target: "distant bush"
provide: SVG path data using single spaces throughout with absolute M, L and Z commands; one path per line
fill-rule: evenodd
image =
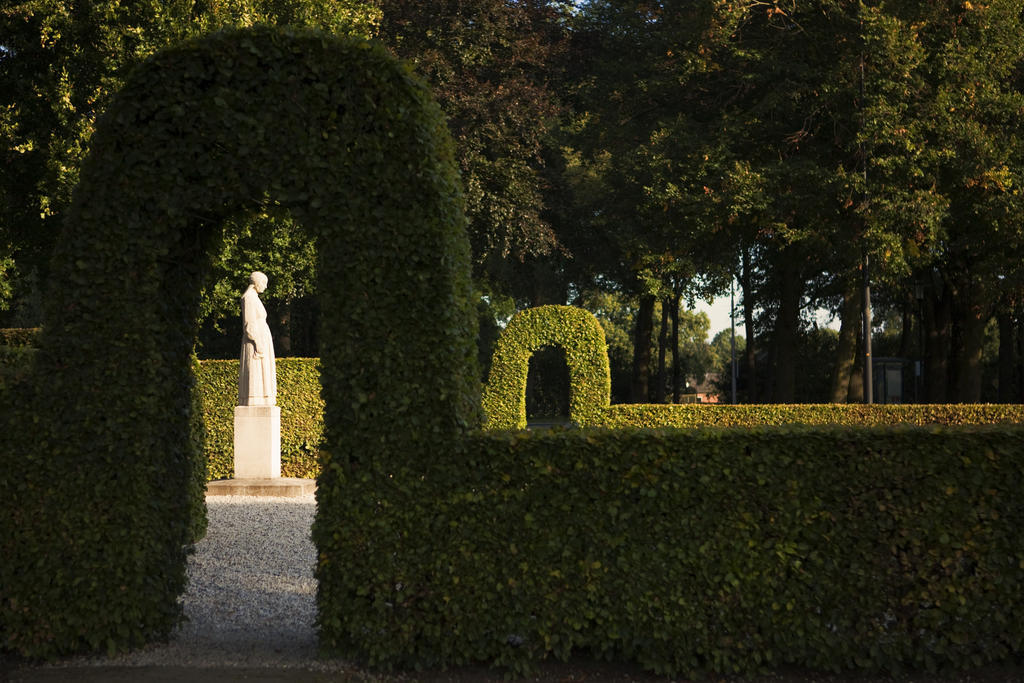
M 318 470 L 317 456 L 323 437 L 323 401 L 320 395 L 319 359 L 277 358 L 278 404 L 281 408 L 281 443 L 282 477 L 316 478 Z M 205 481 L 233 477 L 233 439 L 234 407 L 237 402 L 238 361 L 204 360 L 196 364 L 195 419 L 201 418 L 205 428 L 204 450 L 206 462 Z M 0 347 L 0 386 L 12 385 L 30 377 L 37 350 L 29 347 Z

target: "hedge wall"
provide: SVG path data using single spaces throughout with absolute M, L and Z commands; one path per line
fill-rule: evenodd
M 281 467 L 283 477 L 315 478 L 319 470 L 317 458 L 323 438 L 323 401 L 320 394 L 320 372 L 318 359 L 292 358 L 280 358 L 276 360 L 278 395 L 277 403 L 281 410 Z M 233 439 L 234 407 L 237 401 L 239 361 L 207 361 L 200 362 L 197 386 L 206 432 L 205 450 L 208 480 L 233 477 Z
M 163 51 L 135 70 L 99 120 L 54 259 L 42 338 L 30 384 L 39 391 L 0 435 L 0 569 L 2 646 L 30 656 L 130 648 L 168 635 L 180 618 L 188 547 L 201 525 L 203 482 L 190 359 L 207 257 L 227 219 L 272 204 L 316 237 L 319 246 L 325 450 L 353 467 L 375 459 L 444 462 L 461 433 L 479 424 L 479 384 L 475 358 L 476 318 L 470 303 L 470 261 L 457 170 L 444 121 L 426 86 L 381 47 L 322 34 L 261 27 L 221 33 Z M 319 551 L 320 619 L 329 620 L 346 606 L 324 599 L 338 581 L 335 530 L 350 527 L 338 503 L 350 494 L 330 470 L 322 467 L 314 538 Z
M 817 425 L 878 426 L 899 424 L 922 425 L 947 425 L 1024 424 L 1024 404 L 984 404 L 974 405 L 952 404 L 929 405 L 925 404 L 888 405 L 842 404 L 803 404 L 715 405 L 617 404 L 609 407 L 595 425 L 606 428 L 691 428 L 713 426 L 722 426 Z
M 338 502 L 350 524 L 340 535 L 334 570 L 344 579 L 343 591 L 329 596 L 347 608 L 322 617 L 321 646 L 381 666 L 437 666 L 484 662 L 524 672 L 546 657 L 566 658 L 578 648 L 611 658 L 633 660 L 654 671 L 679 677 L 705 672 L 746 673 L 789 664 L 819 670 L 974 667 L 1024 654 L 1024 504 L 1024 427 L 981 428 L 802 428 L 482 433 L 463 442 L 456 465 L 446 461 L 428 467 L 378 462 L 343 476 L 350 496 Z
M 605 337 L 599 322 L 590 312 L 577 307 L 549 305 L 523 310 L 514 315 L 496 342 L 488 381 L 483 391 L 482 400 L 486 429 L 524 429 L 526 425 L 526 405 L 525 396 L 530 357 L 543 346 L 559 346 L 564 349 L 570 377 L 570 419 L 579 426 L 589 426 L 599 421 L 610 400 L 610 375 Z

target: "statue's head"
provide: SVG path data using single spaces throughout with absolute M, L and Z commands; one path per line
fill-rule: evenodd
M 268 279 L 266 275 L 259 271 L 251 273 L 250 281 L 258 293 L 262 293 L 266 290 L 268 283 Z

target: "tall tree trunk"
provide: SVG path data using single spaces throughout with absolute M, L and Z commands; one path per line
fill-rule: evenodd
M 791 248 L 782 253 L 779 265 L 780 283 L 780 295 L 778 311 L 775 322 L 773 343 L 775 347 L 774 380 L 774 401 L 780 403 L 793 403 L 795 399 L 796 350 L 798 339 L 800 315 L 800 302 L 802 295 L 802 283 L 799 276 L 799 270 Z
M 563 305 L 567 302 L 569 297 L 568 286 L 561 274 L 548 263 L 541 260 L 528 261 L 524 266 L 531 288 L 529 295 L 531 308 L 546 305 Z
M 864 397 L 863 365 L 864 361 L 863 354 L 863 337 L 860 333 L 861 326 L 860 315 L 860 310 L 862 298 L 858 287 L 856 298 L 858 299 L 857 314 L 858 318 L 854 333 L 854 359 L 850 372 L 848 384 L 847 399 L 847 403 L 863 403 Z
M 857 277 L 849 277 L 846 282 L 843 293 L 843 302 L 840 314 L 841 321 L 830 395 L 830 403 L 844 403 L 848 400 L 851 375 L 855 365 L 857 354 L 857 339 L 860 326 L 860 299 Z
M 905 361 L 910 358 L 914 335 L 916 329 L 915 320 L 915 300 L 912 292 L 907 292 L 904 298 L 901 319 L 900 345 L 898 355 L 903 361 L 901 367 L 901 378 L 902 382 L 900 402 L 909 402 L 913 394 L 915 402 L 917 398 L 913 391 L 914 384 L 916 380 L 913 364 Z
M 280 357 L 286 357 L 291 355 L 292 349 L 291 323 L 292 313 L 292 301 L 288 299 L 280 304 L 278 311 L 278 340 L 276 354 Z
M 972 282 L 961 288 L 954 311 L 955 317 L 954 326 L 957 332 L 955 338 L 957 343 L 955 348 L 953 373 L 955 392 L 953 399 L 959 403 L 977 403 L 981 402 L 982 378 L 981 360 L 986 326 L 989 318 L 988 307 L 984 305 L 982 289 Z
M 682 391 L 682 384 L 684 375 L 679 350 L 679 309 L 681 301 L 681 295 L 675 295 L 672 299 L 670 314 L 672 328 L 671 335 L 671 343 L 673 364 L 672 373 L 672 403 L 679 404 Z
M 915 326 L 914 325 L 914 301 L 912 297 L 908 296 L 904 299 L 901 315 L 901 325 L 900 344 L 898 354 L 900 358 L 908 358 L 910 354 Z
M 634 339 L 633 373 L 631 387 L 631 400 L 635 403 L 646 403 L 649 399 L 649 383 L 651 352 L 651 346 L 653 330 L 653 314 L 655 299 L 654 295 L 642 295 L 639 300 Z
M 660 320 L 658 362 L 657 379 L 657 384 L 655 394 L 655 402 L 660 404 L 665 403 L 666 397 L 666 366 L 667 338 L 669 322 L 669 314 L 670 298 L 667 297 L 661 300 L 661 313 Z
M 1014 399 L 1014 383 L 1015 353 L 1013 316 L 1010 312 L 1003 310 L 998 314 L 997 319 L 999 334 L 998 361 L 998 402 L 1003 403 L 1012 403 Z
M 1024 403 L 1024 321 L 1020 321 L 1015 327 L 1016 353 L 1015 371 L 1016 379 L 1016 387 L 1015 402 Z
M 756 350 L 754 326 L 754 300 L 749 249 L 742 249 L 742 275 L 740 281 L 743 303 L 744 326 L 746 338 L 744 356 L 747 384 L 747 401 L 752 404 L 758 402 L 756 355 Z
M 932 288 L 933 295 L 925 299 L 924 313 L 925 333 L 925 356 L 924 383 L 925 399 L 929 404 L 947 403 L 949 356 L 951 332 L 951 316 L 950 303 L 951 293 L 946 285 L 935 295 L 936 288 Z

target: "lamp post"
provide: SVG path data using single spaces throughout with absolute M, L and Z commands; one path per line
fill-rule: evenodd
M 736 352 L 735 329 L 735 312 L 734 289 L 735 278 L 730 282 L 730 318 L 731 340 L 731 401 L 734 406 L 737 402 L 737 365 Z
M 869 267 L 869 257 L 866 250 L 863 255 L 862 271 L 863 277 L 862 287 L 863 301 L 863 349 L 864 353 L 863 366 L 863 380 L 864 404 L 873 404 L 873 369 L 871 345 L 872 318 Z

